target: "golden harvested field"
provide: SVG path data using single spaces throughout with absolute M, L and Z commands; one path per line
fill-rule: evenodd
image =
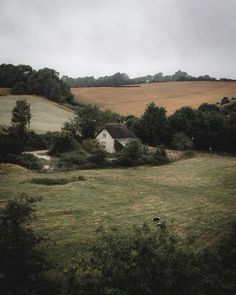
M 177 109 L 183 106 L 189 106 L 195 108 L 205 102 L 211 103 L 215 103 L 225 96 L 232 97 L 236 97 L 236 82 L 225 82 L 203 81 L 198 81 L 190 82 L 167 82 L 147 84 L 140 84 L 140 87 L 94 87 L 72 88 L 72 93 L 78 101 L 85 103 L 90 103 L 98 105 L 101 109 L 109 109 L 117 113 L 125 115 L 128 114 L 132 114 L 138 116 L 142 114 L 147 104 L 153 101 L 158 105 L 166 108 L 169 114 L 174 112 Z

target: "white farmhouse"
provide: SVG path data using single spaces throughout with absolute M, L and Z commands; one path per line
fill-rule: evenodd
M 97 136 L 96 138 L 99 143 L 104 149 L 108 153 L 112 154 L 116 152 L 115 148 L 115 144 L 116 142 L 122 146 L 125 146 L 129 141 L 133 139 L 137 139 L 133 132 L 127 128 L 127 126 L 121 123 L 108 123 Z

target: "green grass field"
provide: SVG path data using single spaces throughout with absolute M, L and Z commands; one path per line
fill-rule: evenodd
M 167 165 L 156 167 L 143 167 L 124 169 L 84 170 L 67 172 L 41 173 L 29 172 L 17 166 L 1 164 L 0 169 L 0 207 L 4 205 L 5 201 L 14 197 L 18 197 L 23 193 L 33 196 L 42 196 L 42 201 L 37 206 L 39 218 L 35 226 L 36 229 L 48 233 L 51 240 L 52 251 L 59 261 L 67 258 L 78 250 L 84 251 L 90 241 L 95 238 L 95 229 L 102 225 L 106 228 L 117 227 L 121 230 L 126 231 L 130 229 L 133 224 L 141 224 L 145 222 L 152 224 L 152 218 L 157 214 L 164 220 L 183 238 L 188 235 L 192 236 L 196 247 L 204 247 L 216 242 L 223 237 L 236 217 L 236 158 L 213 155 L 204 155 L 200 154 L 192 158 L 178 161 Z M 84 176 L 85 180 L 62 185 L 50 186 L 30 183 L 30 179 L 37 177 L 71 177 L 80 175 Z
M 39 133 L 43 133 L 47 131 L 60 131 L 64 123 L 74 116 L 73 112 L 68 109 L 41 97 L 29 95 L 10 95 L 6 96 L 0 96 L 0 125 L 10 125 L 12 110 L 14 107 L 17 99 L 25 99 L 30 102 L 32 118 L 31 119 L 31 129 Z

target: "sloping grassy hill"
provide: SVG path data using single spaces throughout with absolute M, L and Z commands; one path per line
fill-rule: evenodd
M 122 169 L 104 169 L 49 173 L 45 174 L 28 171 L 13 165 L 0 165 L 0 207 L 7 200 L 14 197 L 19 197 L 22 192 L 32 196 L 42 196 L 42 201 L 38 206 L 39 219 L 36 228 L 47 232 L 54 243 L 52 243 L 53 252 L 57 256 L 57 260 L 69 258 L 77 249 L 81 250 L 87 247 L 88 243 L 96 237 L 95 230 L 101 225 L 106 228 L 117 227 L 122 231 L 130 229 L 133 224 L 141 224 L 146 222 L 152 225 L 152 218 L 158 215 L 176 230 L 178 234 L 182 236 L 191 235 L 197 247 L 204 247 L 215 242 L 226 234 L 230 227 L 232 221 L 236 219 L 236 158 L 211 155 L 198 154 L 195 158 L 181 160 L 167 165 L 156 167 L 142 167 Z M 80 175 L 86 180 L 60 185 L 49 186 L 30 183 L 30 179 L 36 177 L 69 178 Z
M 141 84 L 140 87 L 96 87 L 72 88 L 72 92 L 77 100 L 84 103 L 89 103 L 96 104 L 103 109 L 109 109 L 122 115 L 131 114 L 138 116 L 142 114 L 147 104 L 153 101 L 158 105 L 166 108 L 169 114 L 173 112 L 177 109 L 183 106 L 197 107 L 204 102 L 215 103 L 225 96 L 232 97 L 236 97 L 236 82 L 216 82 L 212 81 L 208 82 L 202 81 L 196 81 L 192 82 L 169 82 L 146 84 Z
M 74 117 L 74 115 L 72 111 L 60 105 L 41 97 L 30 95 L 10 95 L 6 96 L 0 96 L 0 125 L 10 125 L 12 110 L 15 106 L 16 100 L 21 99 L 25 99 L 30 102 L 32 118 L 31 119 L 31 129 L 37 132 L 42 133 L 48 131 L 60 131 L 61 127 L 62 127 L 63 123 Z

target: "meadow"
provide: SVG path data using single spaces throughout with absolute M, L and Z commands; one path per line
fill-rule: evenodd
M 0 125 L 5 125 L 9 126 L 11 121 L 12 110 L 14 107 L 18 99 L 26 99 L 30 104 L 31 112 L 32 116 L 31 121 L 31 129 L 39 133 L 43 133 L 49 131 L 60 131 L 64 123 L 70 119 L 74 117 L 74 115 L 72 111 L 60 105 L 42 97 L 30 95 L 8 95 L 6 96 L 0 96 Z
M 130 114 L 140 116 L 143 112 L 147 104 L 153 101 L 159 106 L 165 107 L 169 115 L 182 106 L 189 106 L 195 108 L 206 102 L 211 103 L 215 103 L 226 96 L 230 97 L 236 97 L 236 82 L 210 81 L 195 81 L 193 82 L 185 81 L 183 82 L 168 82 L 145 84 L 140 84 L 140 87 L 80 87 L 71 89 L 74 96 L 79 102 L 96 104 L 103 110 L 109 109 L 117 113 L 124 115 Z
M 8 200 L 14 197 L 18 198 L 22 193 L 32 196 L 39 196 L 43 199 L 37 206 L 38 220 L 33 228 L 49 234 L 51 251 L 58 261 L 66 261 L 77 252 L 84 251 L 88 248 L 89 242 L 96 238 L 96 229 L 101 226 L 107 229 L 116 228 L 123 231 L 129 231 L 134 224 L 140 225 L 145 222 L 155 227 L 151 218 L 157 215 L 171 227 L 184 240 L 189 236 L 197 249 L 216 243 L 229 231 L 231 223 L 236 219 L 236 158 L 216 155 L 197 154 L 192 158 L 184 159 L 162 166 L 143 166 L 132 168 L 85 170 L 62 172 L 41 173 L 28 171 L 18 166 L 7 164 L 0 164 L 0 208 Z M 62 185 L 49 185 L 31 183 L 32 178 L 66 178 L 74 180 L 77 176 L 83 176 L 79 180 Z

